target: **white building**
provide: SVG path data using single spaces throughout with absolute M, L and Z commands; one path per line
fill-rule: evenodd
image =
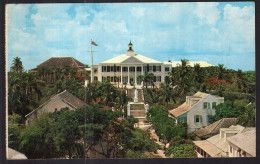
M 142 85 L 141 77 L 140 76 L 145 74 L 146 71 L 154 74 L 154 79 L 153 81 L 155 85 L 159 85 L 160 82 L 164 82 L 165 78 L 168 74 L 172 67 L 175 67 L 181 64 L 180 62 L 161 62 L 135 53 L 132 44 L 130 40 L 126 54 L 122 54 L 120 55 L 100 63 L 99 65 L 93 65 L 93 75 L 94 81 L 105 81 L 108 79 L 111 83 L 120 85 L 124 84 L 129 85 L 136 85 L 134 86 Z M 214 66 L 205 62 L 189 62 L 188 65 L 193 66 L 196 64 L 200 64 L 201 67 L 207 67 Z
M 199 92 L 198 92 L 192 96 L 186 96 L 186 102 L 185 102 L 181 105 L 175 109 L 171 110 L 170 113 L 172 115 L 176 118 L 178 123 L 187 123 L 188 127 L 188 132 L 192 132 L 202 127 L 209 125 L 209 116 L 211 115 L 215 115 L 215 109 L 218 104 L 223 103 L 224 103 L 224 97 L 215 96 L 210 94 Z
M 256 134 L 255 127 L 245 127 L 238 125 L 235 126 L 233 125 L 228 128 L 220 128 L 220 133 L 209 138 L 205 140 L 195 141 L 192 142 L 195 144 L 195 148 L 198 157 L 252 157 L 256 156 Z

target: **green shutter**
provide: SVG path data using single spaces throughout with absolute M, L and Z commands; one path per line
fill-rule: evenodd
M 194 115 L 194 123 L 196 123 L 196 115 Z
M 208 109 L 210 109 L 210 103 L 208 103 Z
M 203 109 L 207 109 L 207 102 L 204 102 L 203 105 Z
M 199 118 L 200 116 L 200 120 L 198 121 L 202 122 L 202 116 L 200 114 Z

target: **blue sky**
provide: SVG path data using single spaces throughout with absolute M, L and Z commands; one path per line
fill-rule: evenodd
M 52 57 L 73 57 L 85 64 L 91 64 L 90 49 L 90 40 L 92 39 L 99 45 L 94 50 L 94 64 L 101 62 L 126 52 L 129 41 L 132 40 L 133 46 L 136 53 L 161 61 L 168 61 L 166 60 L 179 61 L 182 59 L 187 59 L 191 61 L 206 61 L 212 65 L 224 64 L 225 68 L 248 70 L 255 70 L 255 6 L 253 2 L 234 2 L 226 3 L 202 2 L 198 3 L 190 2 L 184 3 L 97 3 L 93 4 L 89 3 L 83 4 L 7 4 L 7 39 L 8 71 L 15 56 L 20 57 L 26 70 L 34 68 L 39 64 Z

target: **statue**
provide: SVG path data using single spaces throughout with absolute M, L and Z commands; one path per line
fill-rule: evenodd
M 137 103 L 138 101 L 138 91 L 139 90 L 135 89 L 135 93 L 134 102 Z

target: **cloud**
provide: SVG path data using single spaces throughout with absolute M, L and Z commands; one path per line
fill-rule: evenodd
M 28 69 L 33 68 L 43 60 L 53 56 L 72 56 L 86 64 L 90 64 L 90 40 L 92 39 L 100 45 L 94 49 L 97 50 L 94 62 L 96 64 L 110 58 L 114 54 L 120 54 L 125 53 L 128 44 L 131 39 L 134 46 L 134 50 L 138 53 L 159 60 L 167 60 L 176 56 L 189 57 L 194 60 L 204 56 L 196 54 L 209 54 L 219 61 L 226 56 L 231 56 L 237 58 L 233 61 L 240 62 L 245 61 L 245 54 L 250 54 L 249 60 L 254 58 L 254 43 L 255 27 L 254 16 L 255 12 L 252 3 L 243 3 L 245 6 L 235 7 L 230 4 L 222 5 L 222 3 L 192 3 L 189 2 L 185 3 L 97 3 L 93 4 L 89 3 L 85 4 L 37 4 L 31 5 L 27 4 L 19 5 L 10 4 L 7 8 L 8 16 L 8 45 L 9 61 L 16 56 L 25 56 L 27 60 L 34 61 L 24 67 Z M 230 64 L 233 68 L 241 66 L 238 64 Z M 33 56 L 28 59 L 27 56 Z
M 199 2 L 198 1 L 197 6 L 194 11 L 194 12 L 199 18 L 199 23 L 203 24 L 205 23 L 211 26 L 215 26 L 217 21 L 219 20 L 220 16 L 220 12 L 218 8 L 217 9 L 218 3 L 213 2 L 211 3 L 207 3 Z

